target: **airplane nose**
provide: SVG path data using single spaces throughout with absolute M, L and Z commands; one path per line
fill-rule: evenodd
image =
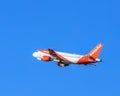
M 35 52 L 31 55 L 33 55 L 33 57 L 37 57 L 37 52 Z

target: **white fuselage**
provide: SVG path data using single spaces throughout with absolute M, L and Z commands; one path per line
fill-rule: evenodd
M 69 53 L 54 51 L 59 54 L 63 57 L 70 61 L 72 63 L 77 63 L 80 58 L 84 56 L 83 55 L 71 54 Z M 40 60 L 44 57 L 42 56 L 51 56 L 49 57 L 53 58 L 50 54 L 39 51 L 35 52 L 33 54 L 34 58 L 35 57 L 39 60 Z M 57 62 L 59 61 L 54 58 L 54 59 L 52 60 Z

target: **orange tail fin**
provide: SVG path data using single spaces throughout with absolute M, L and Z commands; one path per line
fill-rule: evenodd
M 99 43 L 101 44 L 98 44 L 89 54 L 88 52 L 88 56 L 93 57 L 91 58 L 97 59 L 103 46 L 103 44 Z

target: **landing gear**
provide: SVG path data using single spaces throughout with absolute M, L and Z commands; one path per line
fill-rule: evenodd
M 57 65 L 61 67 L 65 67 L 70 65 L 68 64 L 66 64 L 58 62 L 58 64 Z

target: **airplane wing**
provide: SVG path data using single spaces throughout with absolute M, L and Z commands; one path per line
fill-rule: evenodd
M 65 59 L 67 58 L 65 58 L 59 54 L 54 51 L 53 49 L 49 48 L 48 50 L 51 56 L 52 56 L 57 60 L 59 60 L 58 65 L 59 66 L 66 66 L 67 65 L 68 67 L 69 63 L 72 63 L 69 61 Z
M 49 48 L 48 50 L 50 55 L 52 56 L 57 60 L 63 61 L 62 60 L 53 49 Z

